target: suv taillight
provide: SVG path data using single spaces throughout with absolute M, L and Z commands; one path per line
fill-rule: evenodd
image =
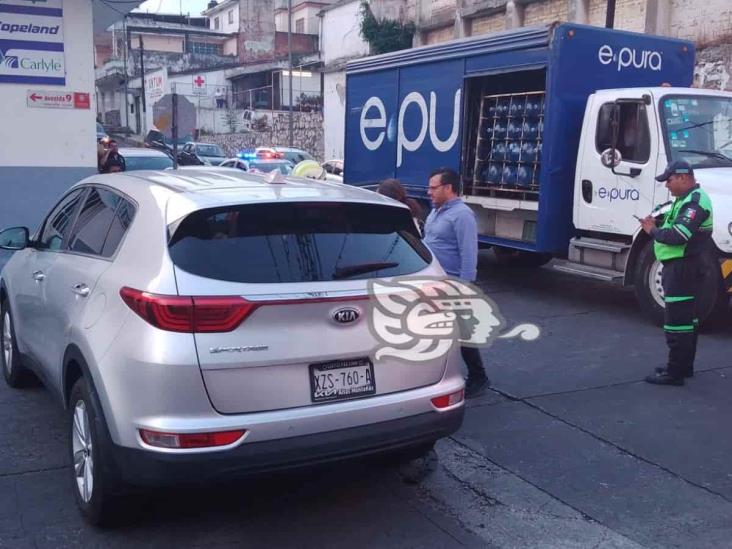
M 125 303 L 137 314 L 151 325 L 166 331 L 196 333 L 230 332 L 235 329 L 257 308 L 257 304 L 250 302 L 239 296 L 228 297 L 200 297 L 157 295 L 124 286 L 120 291 L 120 295 Z

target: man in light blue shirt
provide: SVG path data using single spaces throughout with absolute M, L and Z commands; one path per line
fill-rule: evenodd
M 470 282 L 475 281 L 477 274 L 477 258 L 478 252 L 477 225 L 474 213 L 458 196 L 460 180 L 456 172 L 447 168 L 439 168 L 430 175 L 428 186 L 428 192 L 434 207 L 427 218 L 424 231 L 424 241 L 435 255 L 443 268 L 448 275 Z M 489 384 L 478 348 L 462 346 L 460 351 L 468 369 L 465 394 L 467 399 L 481 394 Z

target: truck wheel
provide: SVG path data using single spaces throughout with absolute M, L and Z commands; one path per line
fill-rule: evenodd
M 518 268 L 534 268 L 539 267 L 549 262 L 552 258 L 551 254 L 532 252 L 502 247 L 494 246 L 494 252 L 498 263 L 504 266 Z
M 644 313 L 657 325 L 662 325 L 664 318 L 664 295 L 662 285 L 662 264 L 656 260 L 653 248 L 653 243 L 649 242 L 640 253 L 634 279 L 635 294 L 639 304 Z M 700 324 L 725 309 L 728 301 L 724 289 L 719 265 L 714 254 L 707 254 L 701 259 L 705 262 L 704 269 L 705 277 L 702 283 L 702 288 L 699 296 L 697 312 Z

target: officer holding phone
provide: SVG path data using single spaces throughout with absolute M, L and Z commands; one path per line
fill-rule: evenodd
M 656 177 L 656 181 L 664 181 L 674 199 L 672 208 L 665 216 L 660 227 L 656 227 L 656 221 L 651 215 L 639 220 L 643 229 L 653 239 L 656 258 L 663 263 L 662 279 L 665 305 L 664 330 L 669 351 L 667 366 L 658 368 L 644 380 L 650 383 L 664 385 L 684 385 L 684 379 L 693 376 L 697 341 L 696 299 L 703 279 L 703 264 L 700 258 L 711 249 L 713 220 L 711 199 L 696 182 L 691 165 L 683 160 L 670 162 L 663 173 Z

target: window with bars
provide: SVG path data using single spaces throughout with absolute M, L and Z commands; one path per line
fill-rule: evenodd
M 305 20 L 304 18 L 300 18 L 295 21 L 295 32 L 297 33 L 301 33 L 301 34 L 305 32 Z
M 191 41 L 188 45 L 188 51 L 191 53 L 204 54 L 223 55 L 223 46 L 220 44 L 200 42 L 195 42 Z

